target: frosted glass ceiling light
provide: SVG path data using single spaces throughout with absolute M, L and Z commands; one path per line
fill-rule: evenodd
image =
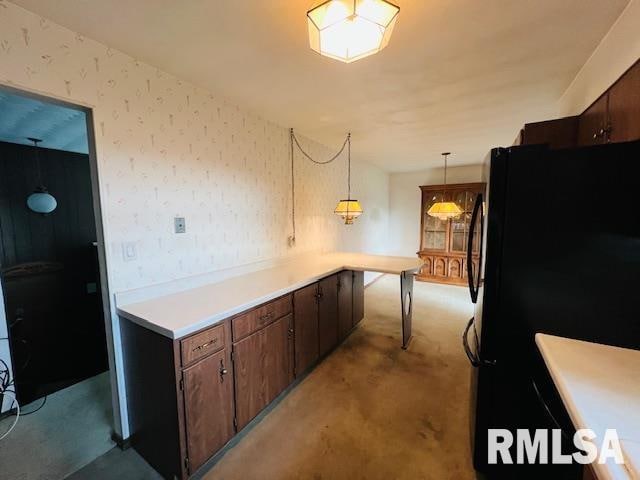
M 310 44 L 311 48 L 322 55 L 348 63 L 352 62 L 376 53 L 383 49 L 388 43 L 401 8 L 385 0 L 327 0 L 307 12 L 307 19 Z
M 460 216 L 463 212 L 461 208 L 454 202 L 449 201 L 445 201 L 444 196 L 446 191 L 447 177 L 447 158 L 450 152 L 442 153 L 444 160 L 444 190 L 442 196 L 442 201 L 434 203 L 427 212 L 428 215 L 445 221 Z

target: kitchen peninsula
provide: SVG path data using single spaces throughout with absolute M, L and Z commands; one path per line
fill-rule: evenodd
M 301 378 L 348 336 L 364 315 L 364 271 L 400 275 L 402 347 L 407 348 L 411 338 L 413 275 L 422 262 L 415 258 L 343 253 L 331 253 L 284 262 L 280 265 L 148 300 L 118 306 L 123 338 L 132 446 L 165 478 L 188 478 L 209 461 L 224 445 L 297 380 Z

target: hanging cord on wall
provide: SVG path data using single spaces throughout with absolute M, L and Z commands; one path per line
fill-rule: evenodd
M 349 199 L 350 197 L 350 161 L 351 135 L 349 132 L 338 152 L 327 160 L 322 161 L 316 160 L 304 150 L 294 132 L 293 128 L 290 128 L 290 147 L 291 169 L 291 189 L 292 211 L 292 235 L 288 238 L 289 246 L 294 246 L 296 238 L 295 205 L 295 184 L 294 161 L 294 143 L 306 158 L 315 164 L 320 165 L 326 165 L 336 160 L 344 151 L 347 146 L 348 148 L 348 154 L 349 170 L 348 179 Z
M 11 391 L 4 391 L 1 395 L 2 399 L 6 395 L 10 395 L 13 397 L 12 406 L 15 404 L 16 411 L 15 415 L 15 419 L 12 424 L 10 428 L 4 433 L 0 436 L 0 440 L 2 440 L 10 434 L 15 427 L 18 422 L 20 415 L 20 407 L 16 399 L 15 394 Z
M 15 391 L 12 389 L 13 385 L 13 380 L 11 379 L 10 370 L 6 362 L 0 359 L 0 409 L 4 402 L 5 395 L 12 397 L 12 402 L 10 406 L 10 410 L 15 405 L 15 419 L 7 431 L 0 435 L 0 440 L 5 439 L 15 427 L 18 422 L 20 415 L 20 407 L 16 397 Z

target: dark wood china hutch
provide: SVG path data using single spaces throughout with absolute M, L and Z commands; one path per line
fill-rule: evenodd
M 467 254 L 468 234 L 475 201 L 478 194 L 485 192 L 485 183 L 468 183 L 462 184 L 439 185 L 420 186 L 422 196 L 421 209 L 421 230 L 420 249 L 417 253 L 424 263 L 416 277 L 418 280 L 459 285 L 467 285 Z M 427 212 L 434 203 L 442 200 L 447 201 L 454 201 L 464 211 L 458 218 L 443 220 L 430 216 Z M 480 228 L 474 235 L 471 259 L 477 269 L 479 256 L 480 240 Z

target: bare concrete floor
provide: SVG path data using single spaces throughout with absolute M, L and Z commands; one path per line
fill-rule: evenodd
M 466 288 L 420 283 L 416 281 L 414 296 L 414 338 L 408 352 L 400 349 L 400 301 L 398 276 L 386 276 L 366 289 L 366 318 L 350 338 L 327 358 L 284 399 L 204 476 L 205 480 L 260 479 L 369 479 L 390 479 L 475 480 L 469 449 L 469 366 L 461 346 L 461 333 L 473 310 Z M 98 462 L 100 474 L 88 467 L 72 478 L 150 478 L 147 465 L 126 454 L 114 455 Z M 119 456 L 128 463 L 126 468 L 118 467 Z

